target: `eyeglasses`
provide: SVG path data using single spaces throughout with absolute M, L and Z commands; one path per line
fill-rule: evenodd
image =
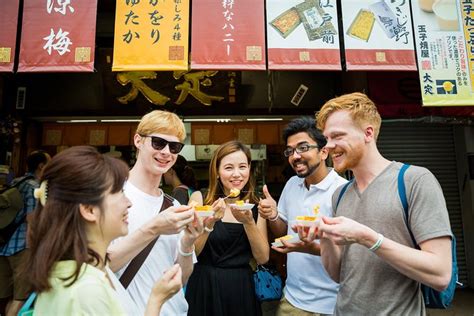
M 288 147 L 285 149 L 283 153 L 285 157 L 289 157 L 293 155 L 295 151 L 299 154 L 309 151 L 309 150 L 314 148 L 318 148 L 318 145 L 302 144 L 300 144 L 295 147 L 297 148 Z
M 156 136 L 140 135 L 142 137 L 150 137 L 151 139 L 151 143 L 152 147 L 156 150 L 161 150 L 167 146 L 168 145 L 169 145 L 169 149 L 172 154 L 177 154 L 181 151 L 184 146 L 184 144 L 179 142 L 169 141 L 160 137 Z

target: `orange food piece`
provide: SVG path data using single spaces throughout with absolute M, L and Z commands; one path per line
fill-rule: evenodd
M 234 203 L 239 206 L 243 206 L 245 203 L 245 201 L 241 200 L 239 200 Z
M 227 196 L 232 197 L 238 197 L 240 194 L 240 190 L 236 188 L 232 188 L 230 191 L 229 195 Z
M 296 220 L 311 221 L 314 221 L 318 218 L 315 216 L 298 216 L 297 215 Z
M 283 240 L 288 240 L 292 238 L 294 236 L 290 235 L 286 235 L 275 239 L 275 243 L 276 242 Z
M 198 212 L 201 211 L 211 211 L 213 210 L 211 205 L 205 205 L 203 206 L 196 206 L 195 205 L 194 210 Z

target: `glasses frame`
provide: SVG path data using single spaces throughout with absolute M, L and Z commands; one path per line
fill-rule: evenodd
M 151 142 L 150 142 L 153 149 L 158 150 L 163 150 L 168 144 L 169 150 L 172 154 L 179 154 L 182 150 L 185 144 L 181 143 L 182 142 L 169 141 L 163 138 L 158 136 L 148 135 L 144 135 L 138 134 L 142 137 L 147 138 L 147 137 L 151 138 Z
M 310 144 L 304 143 L 298 145 L 294 148 L 292 147 L 288 147 L 283 151 L 283 155 L 287 158 L 293 156 L 295 151 L 297 152 L 295 153 L 301 154 L 307 152 L 312 149 L 317 148 L 319 149 L 319 146 L 316 144 Z M 301 147 L 307 147 L 307 149 L 303 150 L 301 150 Z M 290 152 L 291 150 L 291 154 Z

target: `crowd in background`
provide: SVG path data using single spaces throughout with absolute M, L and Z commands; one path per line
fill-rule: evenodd
M 362 93 L 353 93 L 332 99 L 325 103 L 315 117 L 302 117 L 292 120 L 282 132 L 286 147 L 283 153 L 295 175 L 288 180 L 277 202 L 265 185 L 260 195 L 256 191 L 249 148 L 237 140 L 224 143 L 215 150 L 209 165 L 209 186 L 200 191 L 192 170 L 180 153 L 186 133 L 182 122 L 177 115 L 164 111 L 152 111 L 141 119 L 133 139 L 138 158 L 131 169 L 120 159 L 101 154 L 93 147 L 79 146 L 66 149 L 52 158 L 45 152 L 37 151 L 28 156 L 28 174 L 16 180 L 25 205 L 17 215 L 14 234 L 0 248 L 0 298 L 7 315 L 16 315 L 31 292 L 37 295 L 32 307 L 37 315 L 65 315 L 80 314 L 103 315 L 261 315 L 261 299 L 255 291 L 254 265 L 268 264 L 271 249 L 287 255 L 287 276 L 285 286 L 276 311 L 276 315 L 332 315 L 398 314 L 421 315 L 426 314 L 420 283 L 438 290 L 446 288 L 451 279 L 451 231 L 446 205 L 440 185 L 429 170 L 414 165 L 405 170 L 402 163 L 388 160 L 379 153 L 376 143 L 382 121 L 375 104 Z M 405 217 L 397 180 L 403 169 L 409 215 Z M 164 193 L 160 186 L 163 181 L 172 187 L 171 195 Z M 212 213 L 204 216 L 197 209 L 207 204 Z M 339 175 L 350 169 L 354 177 L 349 181 Z M 269 232 L 282 239 L 275 243 L 267 238 Z M 313 225 L 298 221 L 300 217 L 312 218 Z M 333 167 L 327 165 L 330 157 Z

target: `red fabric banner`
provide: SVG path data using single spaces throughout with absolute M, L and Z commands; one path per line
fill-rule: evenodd
M 266 70 L 265 46 L 264 0 L 224 0 L 220 1 L 210 0 L 192 0 L 191 69 L 208 69 L 257 70 Z
M 0 72 L 13 72 L 15 53 L 18 18 L 19 4 L 19 0 L 9 0 L 2 2 L 0 12 Z
M 24 3 L 19 63 L 18 72 L 78 72 L 93 71 L 96 26 L 97 0 L 80 1 L 70 0 L 25 0 Z

